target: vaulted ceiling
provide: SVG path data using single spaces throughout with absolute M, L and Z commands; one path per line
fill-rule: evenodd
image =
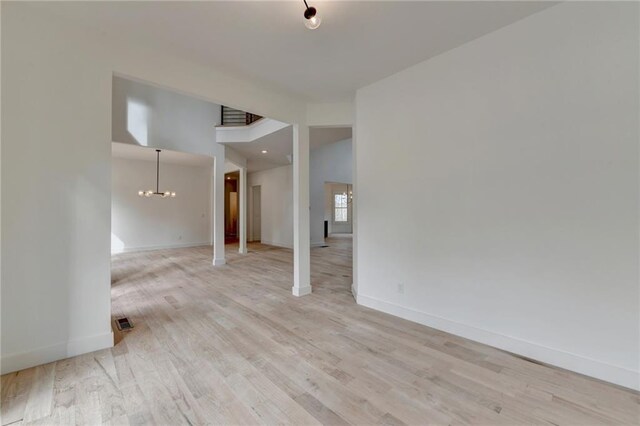
M 523 18 L 553 4 L 549 2 L 528 1 L 368 2 L 346 1 L 309 1 L 318 9 L 323 21 L 319 29 L 310 32 L 303 25 L 303 4 L 301 0 L 281 2 L 262 1 L 162 2 L 38 2 L 30 5 L 48 13 L 79 22 L 110 37 L 170 50 L 191 60 L 216 67 L 314 101 L 334 101 L 350 99 L 359 88 Z

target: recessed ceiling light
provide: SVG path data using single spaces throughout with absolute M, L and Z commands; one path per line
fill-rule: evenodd
M 228 180 L 230 180 L 232 178 L 228 176 L 227 179 Z
M 269 151 L 265 150 L 262 150 L 261 153 L 263 154 L 265 154 Z

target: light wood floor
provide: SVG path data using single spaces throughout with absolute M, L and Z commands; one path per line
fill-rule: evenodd
M 349 291 L 351 280 L 351 240 L 344 238 L 333 238 L 328 248 L 312 249 L 313 294 L 299 299 L 291 295 L 292 251 L 254 244 L 250 246 L 251 253 L 242 257 L 229 249 L 228 266 L 212 268 L 210 248 L 179 249 L 118 255 L 113 258 L 112 293 L 114 315 L 131 317 L 136 329 L 125 334 L 117 333 L 118 342 L 113 348 L 2 376 L 2 423 L 43 424 L 282 424 L 310 425 L 315 424 L 509 424 L 639 424 L 640 396 L 634 392 L 568 372 L 540 365 L 488 347 L 356 305 Z

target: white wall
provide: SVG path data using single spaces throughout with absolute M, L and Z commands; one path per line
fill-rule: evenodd
M 353 100 L 348 101 L 323 103 L 311 103 L 307 104 L 307 124 L 310 126 L 333 126 L 350 127 L 354 124 L 355 108 Z
M 209 156 L 220 160 L 220 170 L 216 169 L 216 163 L 214 159 L 214 183 L 211 196 L 213 213 L 212 220 L 214 259 L 214 265 L 225 264 L 224 223 L 224 162 L 226 158 L 226 146 L 217 143 L 215 126 L 220 123 L 220 105 L 193 97 L 147 84 L 114 76 L 112 88 L 112 141 L 140 146 L 162 148 L 176 151 Z
M 286 247 L 292 247 L 293 242 L 292 201 L 292 166 L 286 166 L 259 172 L 255 172 L 248 175 L 248 186 L 262 185 L 262 243 Z M 337 182 L 352 183 L 352 146 L 351 139 L 345 140 L 320 146 L 310 152 L 309 170 L 310 176 L 310 188 L 311 246 L 319 246 L 324 244 L 325 193 L 324 188 L 325 182 Z M 251 216 L 251 191 L 249 195 L 249 219 Z M 347 232 L 346 229 L 339 229 L 335 232 Z
M 638 389 L 639 337 L 638 213 L 639 69 L 638 4 L 570 2 L 555 6 L 357 91 L 357 143 L 358 303 L 388 312 L 575 371 Z M 391 193 L 402 205 L 389 201 Z
M 160 190 L 171 190 L 177 193 L 176 198 L 140 197 L 136 194 L 140 190 L 155 189 L 156 164 L 152 161 L 144 161 L 120 158 L 114 158 L 112 162 L 112 206 L 111 229 L 111 252 L 115 253 L 147 249 L 211 245 L 211 201 L 212 167 L 195 166 L 160 163 Z
M 224 155 L 224 146 L 216 144 L 216 127 L 220 122 L 220 105 L 142 83 L 114 76 L 112 93 L 113 97 L 112 110 L 113 114 L 112 127 L 112 140 L 116 142 L 167 149 L 184 152 L 211 156 Z
M 305 123 L 307 105 L 298 98 L 149 47 L 138 46 L 128 41 L 105 37 L 88 28 L 40 12 L 36 3 L 1 2 L 2 71 L 2 207 L 1 359 L 3 373 L 107 347 L 113 344 L 110 316 L 111 117 L 112 79 L 114 73 L 133 77 L 217 103 L 236 107 L 291 123 Z
M 247 217 L 249 221 L 252 216 L 252 190 L 254 186 L 261 186 L 261 242 L 265 244 L 290 248 L 293 248 L 293 190 L 292 165 L 280 167 L 257 172 L 249 173 L 247 179 L 248 184 L 249 210 Z M 249 223 L 249 235 L 251 235 L 251 224 Z
M 248 184 L 250 188 L 256 185 L 262 185 L 262 243 L 285 247 L 292 247 L 293 242 L 292 189 L 292 166 L 284 166 L 276 168 L 248 174 Z M 352 143 L 350 138 L 342 141 L 324 145 L 310 151 L 309 169 L 310 177 L 310 188 L 311 246 L 320 246 L 324 244 L 325 192 L 325 182 L 337 182 L 352 183 Z M 248 195 L 249 208 L 248 221 L 249 235 L 252 235 L 250 222 L 252 205 L 251 191 L 249 188 Z M 349 232 L 346 228 L 336 229 L 336 232 Z
M 321 146 L 310 151 L 309 171 L 310 175 L 310 218 L 311 246 L 319 246 L 324 244 L 324 233 L 325 199 L 324 186 L 325 182 L 329 182 L 352 183 L 352 139 L 345 140 Z

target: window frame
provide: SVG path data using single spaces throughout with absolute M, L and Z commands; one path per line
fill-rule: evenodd
M 349 202 L 349 195 L 348 191 L 338 191 L 334 190 L 332 193 L 332 224 L 337 225 L 345 225 L 351 223 L 351 218 Z M 336 211 L 338 208 L 346 210 L 346 214 L 347 220 L 345 221 L 336 221 Z M 346 195 L 346 207 L 336 207 L 336 195 Z

